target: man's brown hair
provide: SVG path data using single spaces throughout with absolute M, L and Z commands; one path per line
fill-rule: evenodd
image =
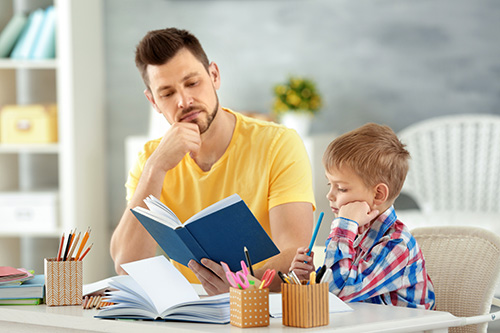
M 409 168 L 408 161 L 410 155 L 404 146 L 390 127 L 373 123 L 369 123 L 352 131 L 346 133 L 340 136 L 330 143 L 323 156 L 323 164 L 327 172 L 337 169 L 348 167 L 359 176 L 367 187 L 372 187 L 380 183 L 386 184 L 389 188 L 389 195 L 388 200 L 395 200 L 400 192 L 406 177 Z
M 148 32 L 139 43 L 136 48 L 135 63 L 140 72 L 147 89 L 150 89 L 149 84 L 150 84 L 147 69 L 147 65 L 160 65 L 164 64 L 174 57 L 181 49 L 185 48 L 191 52 L 203 65 L 208 73 L 209 61 L 198 39 L 188 31 L 175 28 L 167 28 L 165 29 L 153 30 Z

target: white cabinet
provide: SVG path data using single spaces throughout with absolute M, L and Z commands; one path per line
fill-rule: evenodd
M 0 265 L 29 266 L 38 273 L 43 273 L 43 256 L 56 256 L 60 236 L 75 228 L 79 231 L 84 231 L 90 226 L 92 230 L 90 241 L 94 243 L 92 250 L 86 258 L 84 264 L 84 283 L 94 281 L 108 276 L 109 242 L 107 222 L 104 149 L 104 69 L 102 21 L 102 0 L 73 1 L 65 0 L 43 1 L 11 0 L 0 0 L 0 28 L 4 27 L 12 15 L 19 10 L 30 11 L 53 4 L 57 14 L 56 43 L 56 59 L 39 61 L 0 58 L 0 107 L 7 104 L 58 103 L 58 142 L 53 144 L 0 144 L 0 197 L 9 193 L 26 194 L 31 198 L 42 190 L 56 194 L 57 201 L 45 201 L 56 206 L 56 224 L 48 223 L 44 228 L 29 228 L 12 226 L 15 221 L 0 220 Z M 2 224 L 9 224 L 8 228 L 2 228 Z

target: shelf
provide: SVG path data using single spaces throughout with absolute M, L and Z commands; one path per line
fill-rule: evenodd
M 64 0 L 0 0 L 0 27 L 5 27 L 14 12 L 21 11 L 27 12 L 53 5 L 57 13 L 56 36 L 56 49 L 57 59 L 39 60 L 23 60 L 0 58 L 0 106 L 11 104 L 22 105 L 56 103 L 58 110 L 57 124 L 58 142 L 47 144 L 0 144 L 0 194 L 13 190 L 29 190 L 53 186 L 57 192 L 55 225 L 41 225 L 30 228 L 19 225 L 14 229 L 7 218 L 0 219 L 0 261 L 5 265 L 29 268 L 43 272 L 43 258 L 54 254 L 53 248 L 58 246 L 57 240 L 63 233 L 77 228 L 82 231 L 91 226 L 93 232 L 94 252 L 104 254 L 109 252 L 106 197 L 104 116 L 105 99 L 102 16 L 103 0 L 72 1 Z M 88 258 L 84 280 L 95 281 L 103 278 L 109 274 L 103 267 L 108 267 L 109 260 L 107 255 L 95 255 Z M 28 204 L 31 209 L 41 203 L 35 200 L 36 205 L 19 199 L 20 204 Z M 13 205 L 3 205 L 8 208 Z
M 0 154 L 23 153 L 49 154 L 55 154 L 59 153 L 59 146 L 58 142 L 53 144 L 0 144 Z
M 0 69 L 57 69 L 57 60 L 53 59 L 45 60 L 18 60 L 12 59 L 4 58 L 0 60 Z
M 61 230 L 45 231 L 34 231 L 34 232 L 27 230 L 29 231 L 2 231 L 0 234 L 0 240 L 1 238 L 22 237 L 39 237 L 56 238 L 60 237 L 63 233 L 65 231 Z

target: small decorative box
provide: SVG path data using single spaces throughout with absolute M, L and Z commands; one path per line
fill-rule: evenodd
M 58 261 L 54 258 L 46 259 L 44 260 L 45 266 L 46 301 L 47 306 L 72 305 L 82 305 L 83 261 L 68 260 L 66 261 Z
M 312 284 L 306 285 L 307 281 L 302 281 L 302 285 L 281 283 L 282 297 L 282 313 L 283 311 L 282 321 L 283 325 L 297 327 L 306 328 L 329 325 L 329 308 L 328 287 L 328 283 Z
M 252 327 L 260 327 L 269 325 L 269 289 L 267 288 L 262 289 L 252 288 L 242 290 L 231 287 L 230 290 L 230 324 L 243 328 Z

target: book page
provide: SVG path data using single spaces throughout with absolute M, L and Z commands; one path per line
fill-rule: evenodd
M 214 212 L 222 209 L 242 200 L 238 194 L 234 194 L 221 200 L 206 208 L 194 215 L 190 218 L 183 224 L 186 224 L 195 221 L 204 217 L 205 216 L 209 215 Z
M 197 300 L 200 299 L 195 290 L 186 278 L 163 256 L 159 256 L 120 265 L 141 287 L 154 304 L 159 314 L 163 312 L 170 307 L 180 303 Z
M 172 225 L 174 229 L 177 227 L 182 225 L 181 221 L 178 218 L 173 211 L 169 208 L 162 202 L 158 199 L 152 195 L 151 195 L 143 200 L 148 208 L 151 214 L 158 217 L 162 223 L 168 225 Z M 167 223 L 164 222 L 169 222 Z

